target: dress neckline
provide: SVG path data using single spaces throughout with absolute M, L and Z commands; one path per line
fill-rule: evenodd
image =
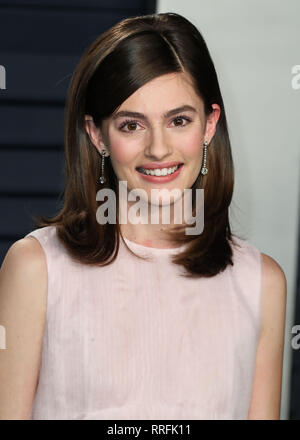
M 158 248 L 147 246 L 134 242 L 123 236 L 124 240 L 126 243 L 132 250 L 141 251 L 145 252 L 149 254 L 160 255 L 169 255 L 176 254 L 181 251 L 185 248 L 186 244 L 183 244 L 177 247 L 169 248 Z

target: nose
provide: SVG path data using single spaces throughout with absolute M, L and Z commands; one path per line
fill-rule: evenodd
M 160 161 L 171 155 L 172 151 L 172 147 L 168 141 L 166 135 L 161 127 L 158 126 L 153 128 L 150 132 L 149 140 L 147 141 L 147 145 L 145 146 L 144 153 L 146 157 L 152 160 Z

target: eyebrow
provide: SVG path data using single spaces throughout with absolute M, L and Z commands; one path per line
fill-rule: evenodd
M 144 120 L 147 121 L 148 119 L 144 114 L 137 112 L 133 112 L 124 110 L 116 113 L 112 118 L 114 120 L 120 117 L 126 116 L 129 117 L 139 118 Z M 164 118 L 167 118 L 171 116 L 181 112 L 188 111 L 197 112 L 197 110 L 193 107 L 189 105 L 184 105 L 179 107 L 172 109 L 165 113 L 163 115 Z

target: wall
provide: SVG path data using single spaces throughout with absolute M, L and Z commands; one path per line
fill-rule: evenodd
M 291 329 L 294 324 L 300 324 L 300 316 L 294 317 L 296 280 L 299 214 L 299 163 L 300 141 L 299 118 L 300 90 L 292 87 L 292 67 L 300 64 L 300 34 L 299 27 L 300 3 L 296 0 L 290 0 L 284 3 L 277 0 L 189 0 L 184 2 L 176 0 L 158 0 L 157 12 L 176 12 L 183 15 L 195 24 L 205 39 L 215 64 L 225 104 L 233 150 L 236 172 L 236 180 L 234 196 L 230 215 L 234 231 L 241 234 L 263 252 L 273 257 L 282 267 L 287 277 L 288 291 L 283 378 L 281 418 L 289 418 L 289 392 L 292 355 L 291 342 Z M 300 382 L 300 369 L 293 371 Z

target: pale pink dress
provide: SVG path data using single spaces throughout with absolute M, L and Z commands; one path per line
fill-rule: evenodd
M 129 253 L 121 240 L 119 254 L 115 262 L 105 267 L 90 267 L 73 261 L 57 237 L 55 226 L 47 226 L 25 235 L 35 237 L 40 243 L 46 255 L 48 275 L 47 308 L 39 381 L 32 410 L 32 419 L 153 419 L 247 419 L 251 396 L 257 347 L 261 324 L 261 252 L 246 240 L 234 238 L 241 247 L 233 246 L 235 266 L 228 266 L 225 271 L 211 278 L 186 279 L 179 276 L 183 269 L 171 263 L 170 256 L 179 249 L 158 249 L 144 246 L 125 240 L 134 251 L 154 257 L 152 262 L 140 260 Z

